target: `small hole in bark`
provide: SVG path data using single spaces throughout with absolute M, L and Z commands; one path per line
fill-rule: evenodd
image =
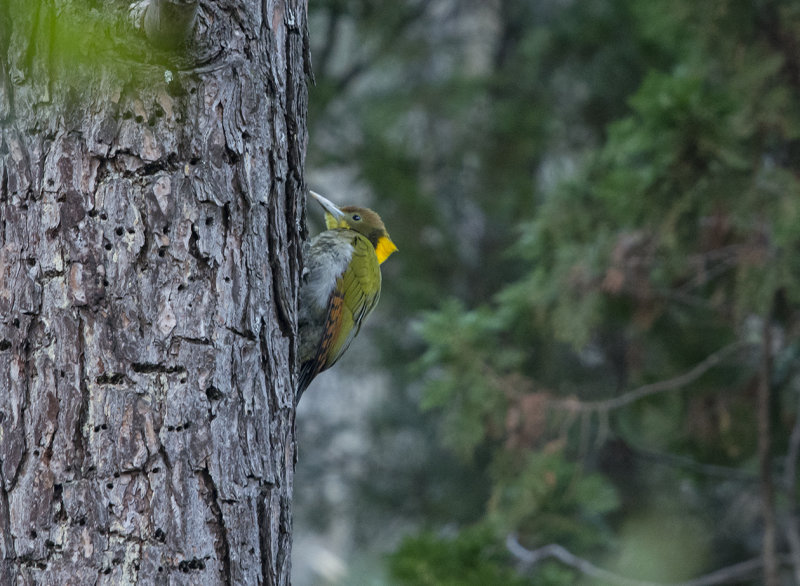
M 98 214 L 98 213 L 96 209 L 93 209 L 88 211 L 87 215 L 92 218 L 96 217 Z
M 107 242 L 106 242 L 104 246 L 104 247 L 106 251 L 110 251 L 112 248 L 112 247 L 111 243 Z
M 196 156 L 189 158 L 189 164 L 193 166 L 198 164 L 200 162 L 200 158 Z
M 167 427 L 167 431 L 171 432 L 174 431 L 175 431 L 175 426 L 170 426 L 172 425 L 168 426 Z
M 109 285 L 109 283 L 107 279 L 103 279 L 103 285 L 104 287 L 108 287 Z
M 15 328 L 19 328 L 20 324 L 20 322 L 18 318 L 15 318 L 12 323 Z
M 166 538 L 166 535 L 162 528 L 157 528 L 154 535 L 157 540 L 161 542 L 164 542 Z
M 33 452 L 33 454 L 36 458 L 37 457 L 40 455 L 40 451 L 37 449 L 36 448 Z
M 120 473 L 118 472 L 114 472 L 113 476 L 114 478 L 118 478 L 120 477 Z
M 171 225 L 169 222 L 165 224 L 163 228 L 163 231 L 165 234 L 168 233 L 171 227 Z
M 165 248 L 162 248 L 158 250 L 158 256 L 163 258 L 165 256 L 166 250 Z
M 28 258 L 27 261 L 28 265 L 32 267 L 36 265 L 36 259 L 34 258 Z
M 101 426 L 97 425 L 95 426 L 94 427 L 94 432 L 96 433 L 100 431 L 100 427 Z
M 9 349 L 11 347 L 11 343 L 8 339 L 4 339 L 0 341 L 0 351 L 4 351 Z
M 86 518 L 85 517 L 81 517 L 78 521 L 79 526 L 85 526 L 86 522 Z
M 153 469 L 152 467 L 151 473 L 152 473 L 156 474 L 160 472 L 160 467 L 154 467 Z
M 46 540 L 45 540 L 44 544 L 46 548 L 50 549 L 54 548 L 55 544 L 52 540 L 48 539 Z
M 65 378 L 65 372 L 64 370 L 60 370 L 60 376 L 61 378 Z
M 157 569 L 158 572 L 163 572 L 163 567 L 161 566 L 160 565 Z
M 111 482 L 110 482 L 106 484 L 106 488 L 110 490 L 114 488 L 114 484 Z
M 191 425 L 191 423 L 192 422 L 188 421 L 184 423 L 183 426 L 184 429 L 189 429 Z
M 100 219 L 104 221 L 108 219 L 107 213 L 103 212 L 100 214 Z
M 108 429 L 108 425 L 105 423 L 101 424 L 101 429 L 106 430 Z
M 122 236 L 124 232 L 124 229 L 120 226 L 115 229 L 115 232 L 117 236 Z
M 30 533 L 30 538 L 32 539 L 36 539 L 38 534 L 37 533 L 35 530 L 31 530 Z
M 129 234 L 133 234 L 135 233 L 135 229 L 133 227 L 129 227 L 128 226 L 127 231 Z
M 104 569 L 103 572 L 104 575 L 107 575 L 111 573 L 111 569 L 112 568 L 108 567 Z
M 213 217 L 210 217 L 210 216 L 206 218 L 205 221 L 206 226 L 208 226 L 212 225 L 214 221 Z

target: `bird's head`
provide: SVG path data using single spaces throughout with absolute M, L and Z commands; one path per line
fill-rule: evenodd
M 397 248 L 389 236 L 384 224 L 378 214 L 367 208 L 352 206 L 339 207 L 326 198 L 315 192 L 309 191 L 310 195 L 322 206 L 325 212 L 325 221 L 327 229 L 348 229 L 356 231 L 362 234 L 373 244 L 379 262 L 383 263 Z

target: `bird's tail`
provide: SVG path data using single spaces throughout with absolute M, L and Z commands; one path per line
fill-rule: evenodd
M 300 370 L 297 391 L 295 405 L 299 401 L 302 395 L 318 373 L 315 360 L 310 360 L 305 362 L 300 366 Z

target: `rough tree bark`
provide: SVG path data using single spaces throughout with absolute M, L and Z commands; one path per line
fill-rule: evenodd
M 200 2 L 189 43 L 179 54 L 155 48 L 132 24 L 127 2 L 72 0 L 3 0 L 0 4 L 0 518 L 0 584 L 289 584 L 294 446 L 293 363 L 305 144 L 306 89 L 305 84 L 306 9 L 303 0 L 220 0 Z

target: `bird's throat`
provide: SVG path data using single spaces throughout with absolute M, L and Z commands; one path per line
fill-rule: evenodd
M 398 250 L 395 244 L 386 236 L 381 236 L 378 240 L 375 250 L 379 263 L 383 263 L 392 253 Z

